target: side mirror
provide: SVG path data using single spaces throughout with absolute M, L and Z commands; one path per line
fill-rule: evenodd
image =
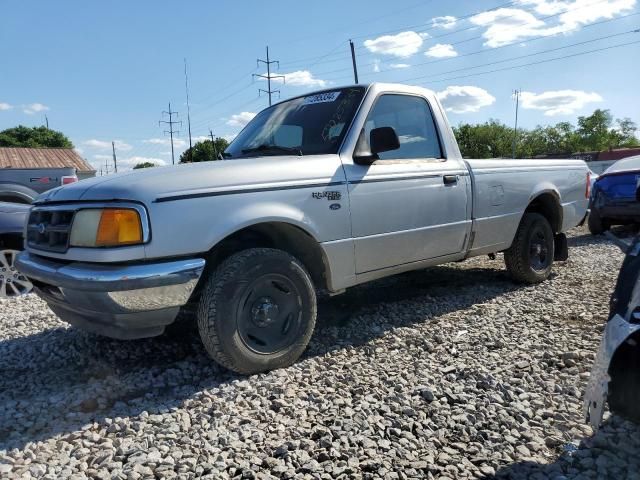
M 365 152 L 364 130 L 361 132 L 361 136 L 354 154 L 354 161 L 359 164 L 369 165 L 379 159 L 378 154 L 384 152 L 399 149 L 400 147 L 399 139 L 393 127 L 379 127 L 371 130 L 370 135 L 369 148 Z
M 383 152 L 395 150 L 400 148 L 399 139 L 393 127 L 381 127 L 370 130 L 370 142 L 371 150 L 374 155 Z

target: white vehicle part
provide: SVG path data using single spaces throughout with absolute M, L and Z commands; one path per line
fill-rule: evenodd
M 589 381 L 586 389 L 584 401 L 584 412 L 587 420 L 595 431 L 601 424 L 604 412 L 604 406 L 607 399 L 608 389 L 608 385 L 611 379 L 608 372 L 613 357 L 617 349 L 625 342 L 627 338 L 640 329 L 640 325 L 629 324 L 624 318 L 617 314 L 606 324 L 602 340 L 591 372 Z

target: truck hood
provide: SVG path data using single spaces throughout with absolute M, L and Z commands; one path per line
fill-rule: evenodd
M 236 189 L 266 186 L 270 184 L 284 185 L 288 182 L 312 181 L 332 181 L 334 175 L 342 175 L 340 170 L 327 177 L 327 168 L 320 168 L 323 163 L 319 157 L 330 157 L 334 159 L 338 156 L 329 155 L 325 156 L 313 156 L 314 162 L 300 156 L 270 156 L 228 160 L 224 160 L 141 169 L 122 173 L 88 179 L 51 190 L 39 196 L 35 203 L 83 201 L 133 200 L 148 203 L 162 197 L 197 194 L 224 189 Z

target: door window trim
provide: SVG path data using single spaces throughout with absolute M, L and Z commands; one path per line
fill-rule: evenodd
M 369 116 L 376 106 L 381 97 L 388 95 L 412 97 L 416 97 L 422 100 L 426 103 L 430 114 L 433 121 L 439 148 L 442 156 L 441 158 L 432 157 L 426 158 L 394 159 L 381 159 L 374 161 L 371 165 L 387 164 L 392 163 L 408 163 L 413 162 L 436 163 L 445 163 L 448 159 L 447 153 L 443 145 L 442 137 L 438 123 L 432 107 L 428 99 L 424 96 L 416 93 L 412 93 L 391 91 L 386 91 L 377 93 L 365 118 L 360 132 L 363 131 Z

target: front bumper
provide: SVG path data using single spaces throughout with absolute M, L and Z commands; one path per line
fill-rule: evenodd
M 608 386 L 610 381 L 609 370 L 612 359 L 616 351 L 626 340 L 631 335 L 640 329 L 640 325 L 629 323 L 617 313 L 606 325 L 599 349 L 594 362 L 587 387 L 585 392 L 584 405 L 584 412 L 587 420 L 596 431 L 602 422 L 605 403 L 607 399 L 608 391 Z
M 129 264 L 101 264 L 77 262 L 66 263 L 22 252 L 17 258 L 16 267 L 33 282 L 37 294 L 47 302 L 52 310 L 63 320 L 82 329 L 110 337 L 122 339 L 144 338 L 161 334 L 166 326 L 174 321 L 181 306 L 187 303 L 204 269 L 205 260 L 200 258 L 151 263 Z

